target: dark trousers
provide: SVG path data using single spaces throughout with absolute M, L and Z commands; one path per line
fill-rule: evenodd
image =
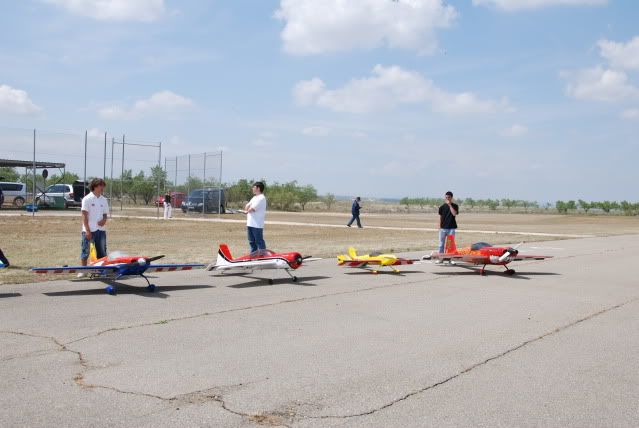
M 353 225 L 351 224 L 356 221 L 359 228 L 361 228 L 362 227 L 359 215 L 359 213 L 354 213 L 353 212 L 351 220 L 346 224 L 349 226 Z
M 263 236 L 263 229 L 261 228 L 247 227 L 247 232 L 250 250 L 252 254 L 258 250 L 262 250 L 266 249 L 266 245 Z

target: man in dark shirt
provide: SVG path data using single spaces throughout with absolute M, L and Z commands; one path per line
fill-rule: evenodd
M 360 215 L 360 207 L 361 209 L 360 203 L 361 199 L 358 195 L 353 201 L 352 208 L 352 217 L 348 223 L 347 224 L 348 227 L 352 227 L 351 226 L 354 221 L 357 221 L 358 228 L 362 228 L 361 222 L 359 217 Z
M 170 219 L 172 216 L 171 192 L 167 191 L 164 197 L 164 204 L 163 202 L 164 208 L 164 219 Z
M 445 203 L 440 206 L 438 211 L 440 218 L 439 243 L 439 252 L 443 253 L 445 249 L 446 236 L 453 236 L 454 238 L 456 227 L 457 229 L 456 216 L 458 215 L 459 209 L 458 205 L 453 202 L 453 194 L 451 191 L 447 191 L 445 195 Z M 437 262 L 442 263 L 439 259 Z

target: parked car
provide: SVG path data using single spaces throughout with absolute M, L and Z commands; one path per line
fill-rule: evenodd
M 171 197 L 171 200 L 172 206 L 177 208 L 182 206 L 182 204 L 186 197 L 186 194 L 182 192 L 172 192 L 170 193 Z M 158 206 L 162 207 L 164 203 L 164 195 L 162 195 L 157 198 L 156 198 L 154 202 L 156 206 Z
M 36 196 L 36 204 L 41 205 L 54 205 L 54 197 L 64 197 L 64 207 L 66 208 L 75 206 L 76 207 L 81 206 L 81 201 L 76 201 L 74 193 L 73 185 L 69 184 L 56 184 L 47 187 L 44 192 L 38 193 Z
M 225 198 L 223 189 L 199 189 L 191 191 L 191 192 L 181 206 L 183 212 L 193 211 L 211 213 L 225 213 Z
M 22 207 L 27 199 L 27 191 L 26 184 L 22 183 L 14 182 L 0 182 L 0 186 L 2 190 L 4 197 L 4 204 L 11 204 L 17 207 Z

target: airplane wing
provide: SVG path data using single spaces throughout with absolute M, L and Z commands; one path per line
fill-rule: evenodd
M 547 256 L 529 255 L 516 255 L 518 256 L 514 257 L 513 261 L 534 260 L 543 260 L 548 258 L 552 258 L 554 256 Z
M 202 268 L 206 265 L 202 264 L 160 264 L 156 265 L 150 265 L 144 272 L 170 272 L 177 271 L 190 270 L 200 268 Z
M 40 274 L 55 273 L 53 274 L 70 273 L 76 273 L 80 272 L 87 273 L 103 273 L 109 271 L 113 272 L 119 269 L 120 265 L 107 265 L 105 266 L 75 266 L 53 267 L 39 267 L 31 268 L 30 270 L 35 273 Z
M 488 256 L 477 255 L 473 255 L 465 254 L 466 255 L 457 254 L 434 253 L 430 255 L 430 259 L 437 260 L 453 260 L 457 262 L 463 262 L 473 264 L 490 264 L 490 260 Z

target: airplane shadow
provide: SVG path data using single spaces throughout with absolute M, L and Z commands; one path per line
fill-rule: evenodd
M 512 279 L 525 280 L 529 280 L 536 276 L 553 276 L 560 275 L 559 273 L 551 272 L 528 272 L 516 271 L 515 275 L 510 275 L 503 271 L 496 271 L 486 270 L 484 276 L 497 276 L 504 277 Z M 432 272 L 433 274 L 443 276 L 470 276 L 481 277 L 477 269 L 465 267 L 466 271 L 438 272 Z
M 125 294 L 132 294 L 150 298 L 158 298 L 165 299 L 170 296 L 164 292 L 186 290 L 190 290 L 216 287 L 209 285 L 195 285 L 173 286 L 157 286 L 156 291 L 151 293 L 146 290 L 146 286 L 133 286 L 119 282 L 109 281 L 108 284 L 113 285 L 116 289 L 116 295 Z M 107 294 L 104 288 L 94 289 L 74 290 L 59 292 L 54 292 L 42 293 L 48 296 L 53 297 L 78 296 L 83 296 Z
M 18 297 L 22 295 L 19 293 L 0 293 L 0 298 Z
M 424 273 L 423 271 L 411 270 L 402 270 L 398 273 L 393 272 L 389 270 L 379 270 L 377 276 L 382 274 L 386 275 L 399 276 L 406 276 L 406 274 L 413 274 Z M 370 270 L 359 270 L 361 271 L 344 272 L 344 274 L 357 276 L 358 275 L 369 275 L 367 276 L 376 275 Z
M 330 277 L 322 276 L 314 276 L 312 277 L 298 277 L 298 282 L 293 282 L 291 278 L 284 277 L 282 278 L 275 278 L 273 285 L 288 283 L 296 285 L 305 286 L 316 286 L 318 285 L 307 281 L 314 281 L 323 279 L 327 279 Z M 240 284 L 229 285 L 228 287 L 238 289 L 248 288 L 264 286 L 270 286 L 269 282 L 269 278 L 263 278 L 251 276 L 243 275 L 245 278 L 249 278 L 255 280 L 253 281 Z

